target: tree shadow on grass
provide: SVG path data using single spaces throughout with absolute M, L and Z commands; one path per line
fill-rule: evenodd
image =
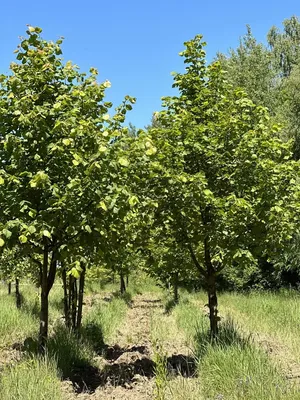
M 90 346 L 97 355 L 102 354 L 102 353 L 106 347 L 105 342 L 104 344 L 104 339 L 102 327 L 99 323 L 94 322 L 90 322 L 84 325 L 83 325 L 80 332 L 81 332 L 81 337 L 84 342 L 88 344 L 89 348 Z
M 35 318 L 39 318 L 40 314 L 40 306 L 38 301 L 29 301 L 24 298 L 23 302 L 22 300 L 21 310 L 31 315 Z
M 170 299 L 166 302 L 165 307 L 165 314 L 169 315 L 178 304 L 179 302 L 174 299 Z
M 56 299 L 51 299 L 50 302 L 51 306 L 57 310 L 58 311 L 62 313 L 63 313 L 64 309 L 64 301 L 63 299 L 59 299 L 55 298 Z
M 89 391 L 94 389 L 99 386 L 100 380 L 95 379 L 100 376 L 100 371 L 93 362 L 93 352 L 92 347 L 96 345 L 96 339 L 102 338 L 102 344 L 104 339 L 100 333 L 95 334 L 95 330 L 88 326 L 81 338 L 78 338 L 74 333 L 69 331 L 64 325 L 57 325 L 53 333 L 48 339 L 47 344 L 46 356 L 56 360 L 57 367 L 60 372 L 63 379 L 67 379 L 71 381 L 76 391 L 82 391 L 86 389 Z M 31 357 L 36 357 L 38 354 L 38 344 L 37 340 L 28 337 L 24 342 L 23 350 Z
M 68 331 L 63 325 L 56 325 L 53 335 L 49 337 L 47 345 L 47 356 L 56 360 L 57 366 L 61 373 L 62 378 L 70 380 L 76 393 L 88 392 L 93 393 L 99 387 L 103 387 L 107 385 L 130 387 L 135 385 L 136 380 L 143 379 L 152 379 L 155 375 L 156 364 L 151 358 L 147 346 L 139 345 L 123 348 L 117 345 L 113 346 L 108 346 L 104 344 L 101 326 L 91 323 L 86 325 L 82 328 L 80 340 L 74 333 Z M 166 358 L 165 361 L 167 370 L 170 377 L 178 376 L 193 377 L 196 375 L 197 365 L 195 358 L 181 354 L 177 354 Z M 29 338 L 25 340 L 23 349 L 31 356 L 36 356 L 38 351 L 38 345 L 36 340 Z M 95 352 L 104 356 L 104 365 L 100 370 L 94 359 Z
M 115 298 L 121 299 L 125 302 L 127 306 L 131 307 L 133 303 L 132 296 L 132 294 L 131 293 L 127 291 L 121 294 L 119 291 L 116 291 L 112 293 L 112 296 Z
M 195 353 L 197 359 L 200 360 L 205 356 L 207 352 L 210 347 L 217 347 L 223 349 L 234 346 L 237 346 L 243 349 L 244 348 L 251 346 L 253 342 L 250 335 L 246 336 L 241 335 L 236 325 L 232 319 L 228 317 L 219 325 L 219 332 L 217 337 L 213 338 L 207 328 L 202 325 L 198 325 L 196 329 L 196 333 L 194 337 L 194 341 Z

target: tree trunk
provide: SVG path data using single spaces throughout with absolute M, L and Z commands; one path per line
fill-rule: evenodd
M 19 289 L 19 280 L 17 277 L 15 280 L 15 288 L 16 302 L 16 306 L 17 308 L 21 308 L 21 295 Z
M 174 295 L 173 299 L 175 304 L 178 304 L 179 300 L 178 285 L 178 272 L 177 272 L 174 277 L 173 284 L 173 297 Z
M 129 283 L 129 274 L 127 274 L 126 277 L 126 287 L 128 287 Z
M 209 310 L 210 328 L 210 332 L 211 338 L 216 338 L 218 334 L 218 323 L 219 319 L 218 314 L 218 305 L 216 289 L 216 273 L 211 261 L 211 257 L 210 252 L 208 239 L 205 237 L 204 243 L 205 261 L 207 272 L 207 286 L 208 302 Z
M 80 277 L 79 284 L 79 291 L 78 302 L 77 317 L 76 330 L 78 334 L 79 335 L 80 335 L 81 323 L 82 319 L 82 315 L 83 301 L 84 294 L 85 274 L 85 265 L 83 264 L 81 264 L 82 270 Z
M 124 277 L 122 271 L 120 274 L 120 293 L 122 294 L 126 292 L 126 287 Z
M 8 295 L 12 294 L 11 293 L 11 282 L 9 282 L 8 285 Z
M 68 290 L 68 307 L 69 317 L 68 315 L 69 320 L 70 328 L 72 328 L 72 308 L 73 296 L 73 292 L 72 287 L 73 289 L 72 283 L 73 285 L 73 279 L 75 279 L 71 276 L 73 275 L 69 275 Z
M 71 325 L 70 320 L 70 305 L 68 297 L 67 278 L 66 272 L 63 262 L 62 264 L 62 279 L 63 283 L 64 301 L 64 314 L 66 327 L 70 329 Z
M 218 324 L 219 320 L 218 313 L 218 305 L 216 289 L 216 272 L 212 264 L 211 259 L 209 244 L 208 238 L 205 238 L 204 242 L 205 270 L 200 264 L 197 259 L 195 252 L 193 250 L 192 245 L 188 242 L 188 248 L 190 252 L 192 260 L 193 260 L 195 265 L 198 270 L 202 281 L 203 277 L 205 279 L 208 297 L 209 314 L 210 322 L 210 332 L 212 339 L 218 335 Z
M 44 248 L 43 255 L 43 261 L 41 277 L 41 301 L 40 320 L 39 343 L 39 348 L 41 353 L 44 354 L 45 352 L 45 348 L 48 335 L 48 318 L 49 314 L 48 293 L 48 252 L 49 254 L 47 239 L 45 238 Z
M 216 289 L 216 277 L 214 272 L 208 275 L 207 283 L 208 303 L 209 307 L 210 329 L 211 337 L 214 338 L 218 335 L 218 323 L 219 319 L 218 314 L 218 305 Z
M 44 240 L 43 261 L 41 268 L 41 302 L 40 319 L 39 342 L 39 349 L 42 355 L 44 354 L 46 349 L 46 344 L 48 336 L 49 309 L 49 303 L 48 299 L 49 293 L 53 285 L 55 278 L 57 266 L 57 261 L 56 257 L 57 255 L 55 249 L 52 252 L 52 253 L 49 271 L 48 272 L 49 260 L 49 253 L 48 240 L 45 236 Z M 56 244 L 54 238 L 51 244 Z
M 76 279 L 72 276 L 70 274 L 69 287 L 69 297 L 70 301 L 71 319 L 71 326 L 73 331 L 77 330 L 76 329 L 76 325 L 77 307 L 77 283 Z

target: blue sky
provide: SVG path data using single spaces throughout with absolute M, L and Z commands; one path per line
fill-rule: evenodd
M 63 48 L 65 61 L 71 60 L 80 66 L 83 71 L 87 71 L 91 66 L 98 68 L 100 80 L 110 79 L 112 86 L 108 91 L 108 99 L 118 105 L 126 94 L 137 97 L 137 103 L 129 115 L 127 121 L 141 127 L 150 122 L 152 112 L 160 109 L 161 97 L 172 94 L 172 82 L 171 71 L 183 71 L 182 59 L 177 55 L 183 48 L 183 43 L 199 33 L 203 34 L 207 44 L 207 58 L 211 59 L 217 51 L 225 52 L 231 47 L 236 47 L 240 36 L 246 32 L 245 24 L 250 24 L 254 34 L 259 40 L 265 40 L 266 33 L 272 25 L 280 26 L 283 19 L 296 15 L 300 16 L 300 0 L 273 1 L 267 0 L 238 1 L 164 0 L 139 0 L 116 1 L 90 0 L 85 2 L 76 0 L 27 1 L 21 0 L 8 1 L 1 0 L 0 45 L 0 73 L 8 72 L 10 62 L 14 60 L 13 52 L 19 41 L 19 37 L 25 34 L 26 24 L 43 27 L 43 38 L 54 40 L 61 36 L 65 37 Z

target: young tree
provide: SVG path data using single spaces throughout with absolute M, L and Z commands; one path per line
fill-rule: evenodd
M 120 125 L 124 121 L 126 112 L 135 100 L 128 96 L 112 117 L 107 113 L 112 104 L 105 101 L 105 91 L 110 85 L 109 81 L 97 83 L 97 70 L 91 67 L 89 75 L 79 72 L 79 68 L 70 62 L 64 63 L 61 57 L 61 39 L 53 43 L 42 39 L 40 27 L 28 27 L 27 38 L 23 39 L 18 49 L 17 63 L 11 63 L 11 75 L 1 76 L 0 99 L 0 132 L 1 142 L 0 155 L 2 168 L 0 174 L 2 208 L 1 213 L 1 221 L 4 225 L 0 241 L 0 245 L 18 243 L 40 269 L 41 299 L 40 329 L 39 333 L 40 349 L 44 349 L 48 333 L 48 296 L 54 282 L 58 261 L 63 261 L 65 250 L 81 244 L 82 238 L 88 236 L 88 243 L 99 239 L 105 208 L 103 200 L 107 193 L 113 193 L 117 189 L 113 182 L 124 167 L 118 161 L 122 156 L 121 152 L 112 151 L 111 144 L 117 133 L 120 137 L 123 129 Z
M 173 86 L 179 89 L 179 95 L 163 99 L 166 110 L 159 115 L 162 127 L 151 131 L 152 142 L 157 151 L 154 179 L 157 185 L 151 194 L 158 199 L 157 218 L 169 237 L 172 233 L 177 241 L 185 245 L 207 290 L 211 333 L 214 338 L 218 332 L 218 305 L 216 289 L 216 277 L 229 264 L 241 269 L 245 263 L 255 263 L 258 248 L 260 253 L 276 244 L 278 248 L 295 227 L 294 221 L 293 180 L 296 173 L 294 162 L 288 161 L 291 155 L 289 144 L 285 144 L 277 137 L 278 126 L 270 126 L 266 109 L 256 105 L 240 90 L 232 88 L 228 83 L 218 61 L 206 66 L 204 46 L 201 36 L 197 36 L 192 40 L 185 43 L 186 49 L 180 54 L 187 65 L 185 74 L 175 74 Z
M 197 270 L 191 259 L 189 252 L 184 243 L 178 243 L 173 235 L 168 237 L 165 232 L 161 232 L 158 230 L 152 232 L 148 245 L 149 256 L 145 268 L 148 274 L 166 287 L 171 287 L 173 292 L 173 303 L 177 304 L 179 300 L 179 287 L 182 286 L 191 287 L 191 284 L 197 276 Z

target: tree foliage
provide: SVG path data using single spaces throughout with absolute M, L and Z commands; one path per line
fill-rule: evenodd
M 278 136 L 278 126 L 271 126 L 267 110 L 254 104 L 240 89 L 234 89 L 227 81 L 219 62 L 206 66 L 202 37 L 197 35 L 193 40 L 185 43 L 186 49 L 180 54 L 187 65 L 185 74 L 175 74 L 173 86 L 179 89 L 179 96 L 164 98 L 165 111 L 161 113 L 160 118 L 163 128 L 152 130 L 152 138 L 157 150 L 157 170 L 155 195 L 159 200 L 159 212 L 158 217 L 163 228 L 169 234 L 174 235 L 178 243 L 185 245 L 188 250 L 201 278 L 205 278 L 209 302 L 212 335 L 217 334 L 217 312 L 216 277 L 226 266 L 256 263 L 258 242 L 264 249 L 279 246 L 281 242 L 289 238 L 294 226 L 294 216 L 291 200 L 295 194 L 290 184 L 296 175 L 296 164 L 290 161 L 291 154 L 289 145 L 282 142 Z

